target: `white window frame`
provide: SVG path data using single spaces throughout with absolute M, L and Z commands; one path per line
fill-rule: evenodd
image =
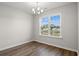
M 57 38 L 62 38 L 61 31 L 61 20 L 62 16 L 61 13 L 54 13 L 56 14 L 52 14 L 48 16 L 49 15 L 39 18 L 39 34 L 42 36 L 52 37 Z M 50 23 L 51 25 L 50 18 L 52 16 L 57 16 L 55 15 L 60 15 L 60 36 L 51 36 L 50 33 L 50 29 L 49 31 L 50 27 Z M 43 20 L 41 19 L 45 17 L 48 17 L 48 35 L 45 35 L 41 34 L 41 30 L 40 25 L 41 27 L 40 20 Z

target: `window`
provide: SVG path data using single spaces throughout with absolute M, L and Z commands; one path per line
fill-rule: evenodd
M 54 15 L 56 16 L 51 16 L 50 19 L 50 35 L 53 36 L 60 36 L 60 15 Z
M 41 31 L 41 35 L 48 35 L 48 29 L 49 31 L 48 26 L 48 17 L 44 17 L 46 18 L 42 18 L 41 22 L 40 20 L 40 24 L 41 26 L 40 25 Z
M 41 18 L 40 21 L 40 34 L 46 36 L 56 37 L 60 37 L 61 35 L 61 29 L 60 31 L 61 27 L 60 25 L 61 23 L 60 24 L 61 19 L 61 15 L 59 14 L 55 14 L 57 15 L 53 15 Z

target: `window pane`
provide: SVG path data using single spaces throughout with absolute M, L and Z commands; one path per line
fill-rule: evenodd
M 46 18 L 42 18 L 40 22 L 41 28 L 41 34 L 44 35 L 48 35 L 48 17 L 44 17 Z
M 54 15 L 56 16 L 51 16 L 50 19 L 51 24 L 50 25 L 50 35 L 53 36 L 60 36 L 60 15 Z

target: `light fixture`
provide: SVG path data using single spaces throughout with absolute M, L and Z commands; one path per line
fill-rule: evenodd
M 34 7 L 32 10 L 33 11 L 35 11 Z
M 42 8 L 41 12 L 45 11 L 43 10 Z
M 40 7 L 38 7 L 37 9 L 39 12 L 40 8 Z
M 44 10 L 38 6 L 38 2 L 36 2 L 36 6 L 33 8 L 32 9 L 33 14 L 38 14 L 38 15 L 44 12 Z
M 35 15 L 35 10 L 34 13 Z
M 40 12 L 36 12 L 39 14 L 40 14 Z

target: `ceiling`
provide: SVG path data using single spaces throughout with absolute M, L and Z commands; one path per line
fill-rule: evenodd
M 31 14 L 33 14 L 32 9 L 32 8 L 36 7 L 36 2 L 0 2 L 0 5 L 13 7 L 16 8 L 18 8 L 27 12 Z M 50 9 L 53 8 L 59 7 L 70 4 L 74 3 L 76 2 L 38 2 L 38 6 L 41 8 L 45 9 L 45 11 Z

